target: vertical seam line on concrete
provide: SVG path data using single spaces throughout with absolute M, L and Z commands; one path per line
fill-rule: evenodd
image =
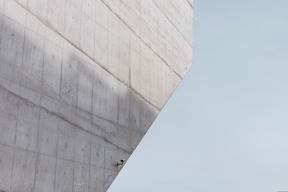
M 16 123 L 15 132 L 14 141 L 13 154 L 12 167 L 11 176 L 10 187 L 9 185 L 10 191 L 12 191 L 13 179 L 14 166 L 16 146 L 16 138 L 17 132 L 18 120 L 19 104 L 19 98 L 17 98 L 17 108 Z M 9 95 L 9 92 L 8 93 Z
M 73 173 L 72 177 L 73 181 L 72 186 L 72 191 L 74 191 L 75 181 L 75 174 L 76 162 L 75 158 L 76 160 L 75 154 L 76 154 L 75 150 L 76 152 L 76 132 L 75 127 L 76 126 L 72 125 L 73 135 L 74 146 L 72 147 L 74 147 L 73 152 Z
M 57 175 L 58 161 L 58 146 L 59 132 L 59 119 L 57 119 L 57 134 L 56 147 L 56 151 L 55 158 L 56 156 L 55 167 L 55 171 L 54 175 L 55 173 L 54 182 L 54 191 L 56 191 L 57 184 L 56 180 L 57 182 Z M 58 109 L 59 111 L 59 106 Z
M 14 177 L 13 176 L 14 168 L 14 164 L 16 151 L 17 137 L 18 125 L 19 117 L 18 119 L 19 109 L 19 104 L 20 96 L 18 96 L 17 104 L 17 112 L 15 134 L 15 139 L 14 137 L 15 141 L 14 145 L 13 158 L 12 173 L 11 173 L 12 175 L 10 189 L 11 192 L 12 190 L 12 186 Z M 22 53 L 24 53 L 24 49 L 26 36 L 26 26 L 23 30 L 23 37 L 24 37 L 22 45 Z M 22 71 L 23 65 L 23 56 L 22 54 L 21 61 L 21 67 L 20 67 Z M 11 93 L 15 96 L 17 96 L 17 95 L 10 91 L 10 90 L 6 90 Z M 26 22 L 27 14 L 25 14 L 25 24 Z M 18 92 L 20 93 L 20 83 L 19 86 Z M 3 18 L 3 23 L 4 21 L 4 16 Z M 3 88 L 2 85 L 1 87 Z
M 40 120 L 41 110 L 40 106 L 33 106 L 33 111 L 34 109 L 34 107 L 39 108 L 38 110 L 39 110 L 38 116 L 37 129 L 36 147 L 36 149 L 34 153 L 36 157 L 35 158 L 35 166 L 34 181 L 32 189 L 33 191 L 35 190 L 36 178 L 38 170 L 38 165 L 40 153 L 38 153 L 38 144 L 39 134 Z M 41 102 L 41 97 L 40 99 L 40 104 Z
M 17 117 L 16 121 L 15 134 L 14 139 L 15 137 L 15 141 L 13 149 L 13 154 L 12 167 L 11 176 L 10 187 L 10 191 L 12 191 L 13 179 L 14 179 L 13 175 L 14 169 L 14 165 L 16 150 L 16 140 L 17 132 L 18 120 L 19 104 L 19 99 L 18 97 L 17 104 L 17 114 L 16 119 Z

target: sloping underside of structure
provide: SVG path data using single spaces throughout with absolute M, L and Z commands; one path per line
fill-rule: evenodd
M 192 64 L 192 36 L 193 4 L 192 0 L 21 0 L 0 0 L 0 191 L 9 192 L 68 192 L 77 191 L 104 192 L 108 189 L 121 168 L 116 165 L 121 158 L 127 160 Z

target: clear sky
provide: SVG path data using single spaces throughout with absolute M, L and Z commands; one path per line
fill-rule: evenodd
M 288 191 L 288 0 L 237 0 L 194 0 L 194 60 L 192 68 L 156 120 L 151 128 L 112 185 L 108 192 L 234 192 L 267 192 Z

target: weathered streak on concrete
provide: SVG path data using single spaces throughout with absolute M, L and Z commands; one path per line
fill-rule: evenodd
M 103 192 L 107 190 L 121 169 L 116 163 L 121 159 L 128 159 L 137 146 L 192 64 L 192 48 L 193 0 L 162 0 L 158 1 L 150 0 L 31 0 L 0 0 L 0 164 L 0 191 L 11 192 L 51 192 L 91 191 Z

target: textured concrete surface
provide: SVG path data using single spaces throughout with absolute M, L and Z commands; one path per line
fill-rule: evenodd
M 33 0 L 0 0 L 0 191 L 11 192 L 81 192 L 103 192 L 107 190 L 121 169 L 116 163 L 121 159 L 128 159 L 192 64 L 192 45 L 193 1 L 188 0 Z

